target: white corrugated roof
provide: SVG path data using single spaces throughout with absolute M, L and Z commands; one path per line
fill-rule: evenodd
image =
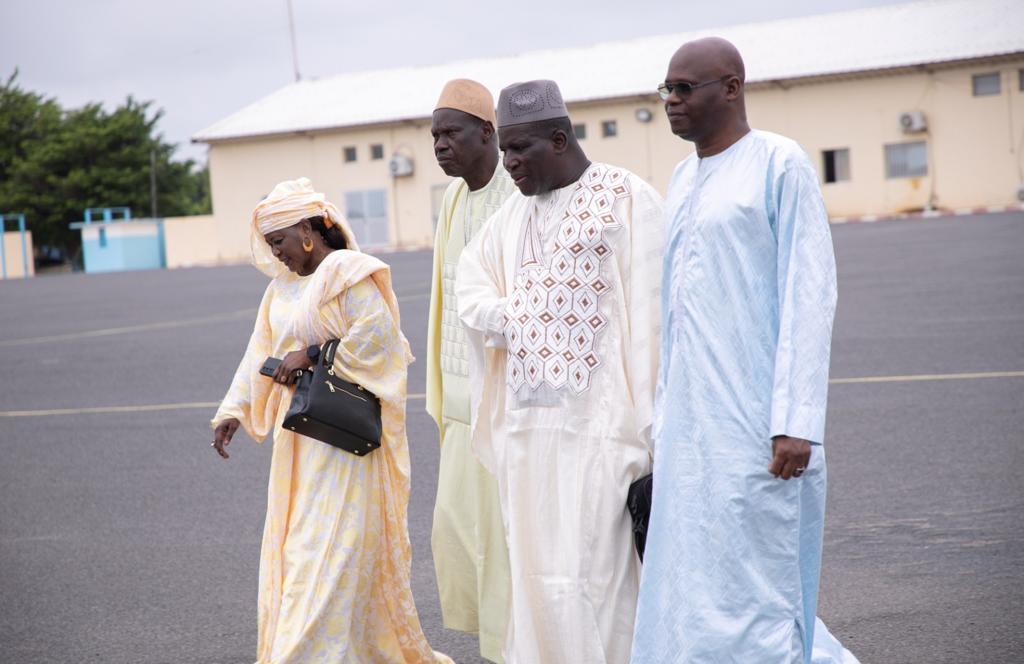
M 529 52 L 517 56 L 355 73 L 291 84 L 221 120 L 193 136 L 193 141 L 202 142 L 429 117 L 443 84 L 453 78 L 472 78 L 486 85 L 495 93 L 512 82 L 540 78 L 556 79 L 567 102 L 650 94 L 663 78 L 670 57 L 682 42 L 714 34 L 733 41 L 744 57 L 749 83 L 910 66 L 1024 52 L 1024 0 L 928 0 L 919 2 L 613 42 L 584 47 Z

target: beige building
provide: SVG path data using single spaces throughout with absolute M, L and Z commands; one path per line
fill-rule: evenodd
M 354 74 L 292 84 L 196 134 L 192 140 L 208 144 L 214 215 L 192 226 L 181 219 L 174 257 L 168 243 L 168 265 L 245 259 L 251 209 L 279 180 L 306 176 L 345 212 L 365 247 L 413 248 L 430 246 L 439 202 L 448 179 L 434 162 L 429 117 L 444 82 L 455 77 L 474 78 L 497 92 L 510 82 L 547 77 L 559 82 L 582 144 L 591 159 L 627 167 L 664 192 L 676 163 L 692 152 L 692 145 L 672 136 L 654 87 L 664 78 L 669 56 L 686 40 L 714 34 L 734 41 L 747 62 L 747 106 L 751 125 L 797 139 L 818 167 L 828 210 L 833 217 L 1011 205 L 1024 193 L 1024 3 L 1019 0 L 938 0 L 526 54 L 512 57 Z

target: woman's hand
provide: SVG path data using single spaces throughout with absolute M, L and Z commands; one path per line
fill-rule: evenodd
M 287 352 L 280 364 L 275 371 L 272 378 L 276 382 L 283 384 L 291 384 L 295 382 L 297 372 L 313 366 L 313 362 L 307 355 L 305 350 Z
M 211 445 L 224 460 L 230 458 L 226 451 L 226 446 L 230 443 L 233 436 L 240 425 L 240 421 L 234 418 L 229 418 L 218 424 L 214 431 L 214 440 Z

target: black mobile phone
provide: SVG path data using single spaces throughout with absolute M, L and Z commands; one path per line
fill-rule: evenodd
M 274 373 L 283 360 L 272 357 L 268 357 L 261 368 L 260 373 L 265 376 L 269 377 L 273 377 Z

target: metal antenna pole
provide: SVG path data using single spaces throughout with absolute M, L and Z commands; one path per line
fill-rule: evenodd
M 301 77 L 299 71 L 295 33 L 294 21 L 292 5 L 292 0 L 287 0 L 287 4 L 289 23 L 289 28 L 291 43 L 293 63 L 294 74 L 296 82 L 300 81 Z

